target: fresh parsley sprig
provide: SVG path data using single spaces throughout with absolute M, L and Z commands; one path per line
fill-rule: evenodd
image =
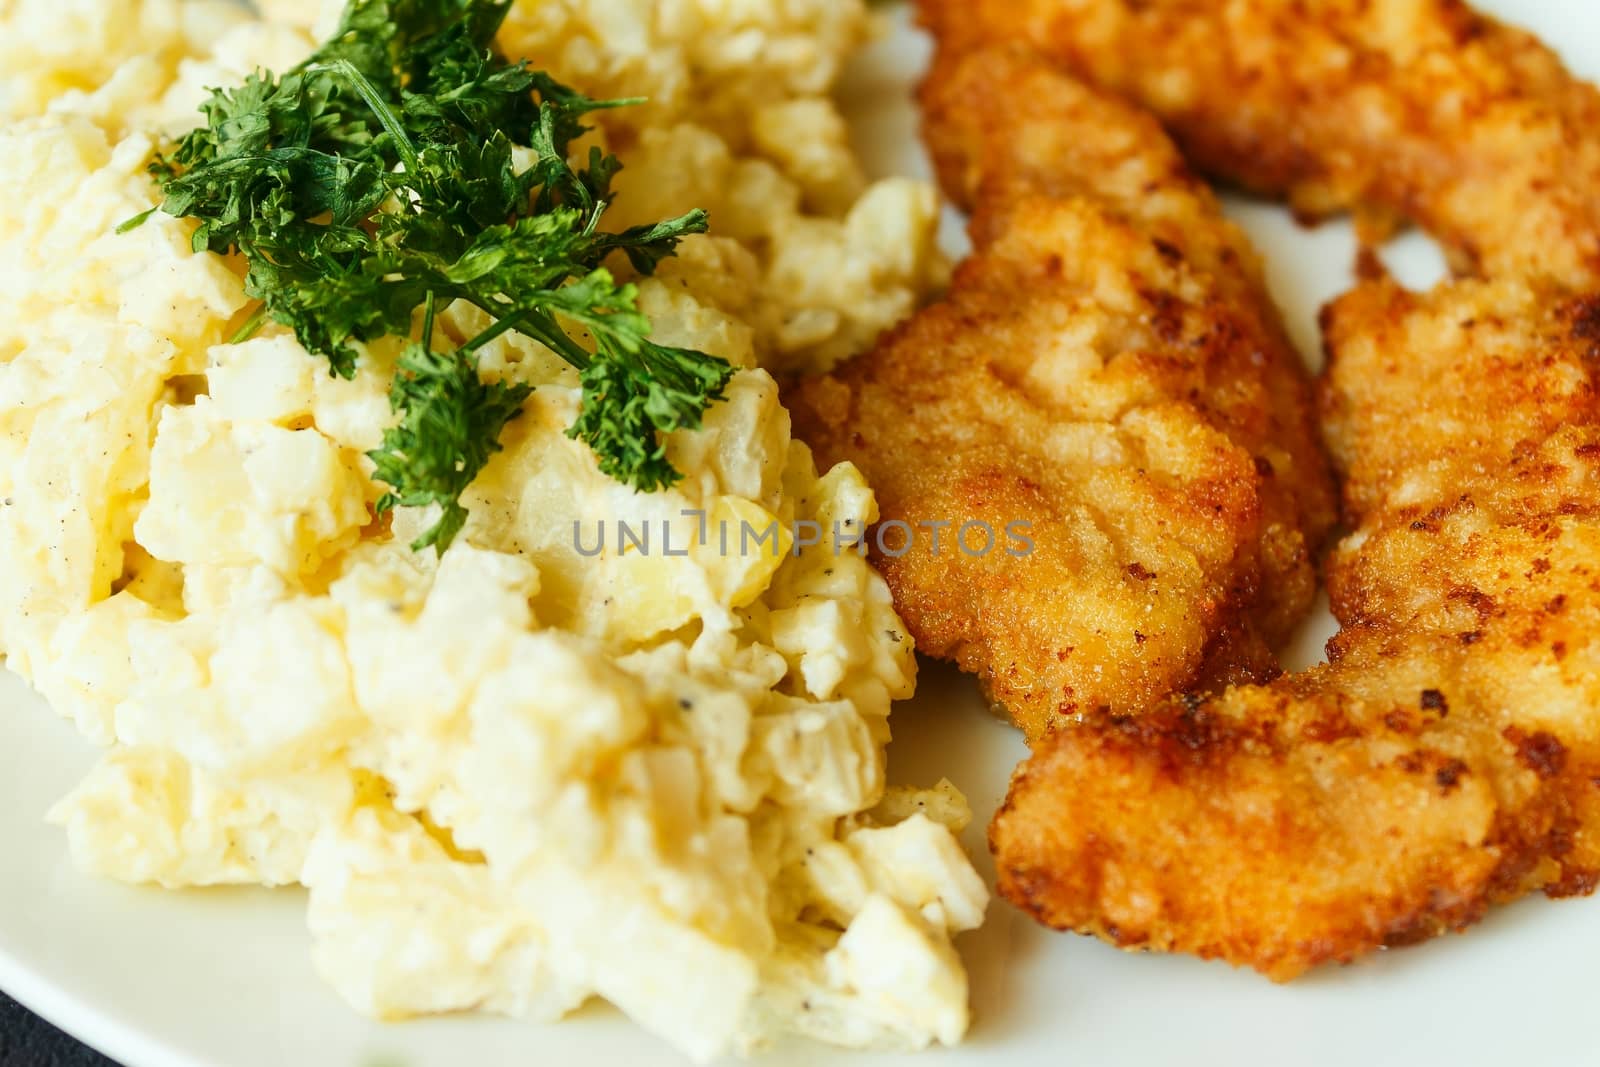
M 587 131 L 586 114 L 636 102 L 593 100 L 523 63 L 509 63 L 490 48 L 510 0 L 352 0 L 335 35 L 309 59 L 280 77 L 258 72 L 236 89 L 214 91 L 202 109 L 207 121 L 152 165 L 169 215 L 198 219 L 193 248 L 245 256 L 247 295 L 262 302 L 256 323 L 267 317 L 293 330 L 305 348 L 328 359 L 332 373 L 351 378 L 359 369 L 355 342 L 411 335 L 420 309 L 423 329 L 399 359 L 389 398 L 400 419 L 372 454 L 377 478 L 391 487 L 378 508 L 439 506 L 440 518 L 413 546 L 446 549 L 467 520 L 460 496 L 500 447 L 500 435 L 533 391 L 527 384 L 482 381 L 477 357 L 484 344 L 512 330 L 533 338 L 580 371 L 582 411 L 568 433 L 590 445 L 605 473 L 643 492 L 670 486 L 681 477 L 666 457 L 662 434 L 699 426 L 707 406 L 722 398 L 733 369 L 721 358 L 653 343 L 633 285 L 619 282 L 604 264 L 617 252 L 646 275 L 688 235 L 706 231 L 703 211 L 613 234 L 599 229 L 620 163 L 595 147 L 581 168 L 570 164 L 571 145 Z M 434 313 L 457 299 L 481 308 L 492 324 L 452 352 L 434 348 Z M 526 148 L 532 164 L 518 169 L 516 145 Z

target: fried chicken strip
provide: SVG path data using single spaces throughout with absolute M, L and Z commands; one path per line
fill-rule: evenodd
M 1323 415 L 1354 531 L 1328 566 L 1331 606 L 1343 625 L 1322 668 L 1204 700 L 1173 699 L 1143 718 L 1113 718 L 1053 737 L 1020 772 L 991 832 L 1005 894 L 1047 923 L 1135 946 L 1219 957 L 1286 980 L 1312 966 L 1466 927 L 1491 905 L 1539 889 L 1555 896 L 1591 892 L 1600 873 L 1600 454 L 1595 378 L 1600 342 L 1600 93 L 1570 77 L 1539 42 L 1450 0 L 1269 2 L 1265 0 L 924 0 L 924 14 L 951 47 L 977 49 L 990 39 L 1027 40 L 1063 67 L 1153 108 L 1203 168 L 1288 198 L 1307 215 L 1352 208 L 1368 239 L 1384 236 L 1398 219 L 1420 222 L 1443 241 L 1459 269 L 1493 279 L 1450 283 L 1423 297 L 1372 281 L 1326 313 L 1330 367 L 1323 385 Z
M 1331 362 L 1325 400 L 1330 439 L 1349 480 L 1346 499 L 1361 523 L 1330 565 L 1330 593 L 1344 629 L 1330 646 L 1330 664 L 1270 684 L 1236 688 L 1211 701 L 1173 699 L 1152 713 L 1059 733 L 1020 772 L 991 832 L 1004 894 L 1051 926 L 1099 935 L 1123 946 L 1188 952 L 1253 966 L 1279 980 L 1312 966 L 1466 927 L 1491 905 L 1539 889 L 1555 896 L 1591 892 L 1600 876 L 1600 319 L 1600 296 L 1572 297 L 1543 283 L 1459 282 L 1421 296 L 1384 284 L 1362 287 L 1326 315 Z
M 1368 239 L 1382 239 L 1401 219 L 1416 221 L 1445 245 L 1458 269 L 1494 277 L 1548 275 L 1577 286 L 1600 277 L 1600 91 L 1570 76 L 1554 53 L 1531 35 L 1482 15 L 1458 0 L 1007 0 L 921 0 L 924 17 L 949 47 L 972 49 L 989 40 L 1026 41 L 1092 83 L 1121 93 L 1158 113 L 1197 167 L 1257 190 L 1284 196 L 1308 218 L 1353 209 Z
M 988 692 L 1034 738 L 1091 713 L 1138 713 L 1204 679 L 1256 676 L 1272 664 L 1264 642 L 1282 638 L 1314 595 L 1313 555 L 1332 521 L 1331 481 L 1312 428 L 1308 389 L 1265 292 L 1254 254 L 1151 117 L 1064 77 L 1028 54 L 994 49 L 938 61 L 924 88 L 928 132 L 947 188 L 971 209 L 975 254 L 959 266 L 947 297 L 888 336 L 874 352 L 787 393 L 798 430 L 825 463 L 853 460 L 875 486 L 882 515 L 879 561 L 920 649 L 978 675 Z

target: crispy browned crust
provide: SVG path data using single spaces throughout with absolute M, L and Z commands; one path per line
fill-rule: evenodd
M 991 832 L 1004 893 L 1045 922 L 1128 945 L 1218 957 L 1287 979 L 1312 966 L 1466 927 L 1493 904 L 1538 889 L 1554 895 L 1591 892 L 1600 874 L 1600 453 L 1594 372 L 1600 363 L 1600 297 L 1582 295 L 1600 288 L 1600 93 L 1570 77 L 1544 46 L 1451 0 L 1383 4 L 1352 0 L 923 0 L 924 14 L 949 47 L 972 49 L 994 39 L 1029 43 L 1079 75 L 1155 110 L 1201 167 L 1290 200 L 1307 215 L 1352 208 L 1368 237 L 1382 237 L 1398 219 L 1420 222 L 1448 245 L 1459 267 L 1496 280 L 1455 282 L 1423 297 L 1374 280 L 1326 313 L 1330 366 L 1321 397 L 1327 439 L 1345 480 L 1345 519 L 1356 527 L 1328 564 L 1330 600 L 1343 625 L 1325 667 L 1203 700 L 1174 699 L 1142 718 L 1109 718 L 1053 737 L 1020 772 Z
M 1098 260 L 1090 268 L 1121 270 L 1139 290 L 1138 315 L 1152 337 L 1132 338 L 1159 359 L 1194 369 L 1188 387 L 1169 374 L 1170 395 L 1186 401 L 1248 453 L 1261 474 L 1262 529 L 1258 542 L 1259 585 L 1249 614 L 1268 644 L 1280 642 L 1303 617 L 1315 589 L 1314 558 L 1333 523 L 1332 482 L 1317 436 L 1306 375 L 1267 292 L 1259 258 L 1242 231 L 1223 215 L 1211 189 L 1195 176 L 1153 118 L 1049 70 L 1034 54 L 996 48 L 970 55 L 947 47 L 920 90 L 926 140 L 945 191 L 972 214 L 973 237 L 980 246 L 1008 224 L 1012 203 L 1040 195 L 1088 204 L 1129 227 L 1173 267 L 1153 277 L 1136 259 Z M 1240 636 L 1233 646 L 1250 645 L 1251 637 Z M 1120 312 L 1116 293 L 1103 294 Z
M 924 90 L 928 133 L 947 187 L 972 208 L 976 253 L 958 268 L 947 297 L 888 336 L 873 353 L 787 392 L 799 432 L 825 463 L 853 460 L 875 486 L 884 522 L 910 523 L 918 535 L 907 553 L 877 557 L 921 650 L 977 674 L 993 697 L 1035 738 L 1087 714 L 1134 714 L 1201 680 L 1252 677 L 1272 667 L 1262 639 L 1282 636 L 1315 594 L 1312 558 L 1333 517 L 1330 477 L 1311 428 L 1308 391 L 1264 293 L 1255 256 L 1150 117 L 1061 75 L 1031 56 L 995 49 L 940 59 Z M 966 522 L 988 523 L 1002 543 L 983 557 L 958 550 L 955 536 Z M 1006 528 L 1024 522 L 1033 551 L 1012 556 Z M 950 522 L 936 553 L 929 523 Z
M 1494 276 L 1546 274 L 1578 286 L 1600 278 L 1600 92 L 1567 74 L 1556 55 L 1531 35 L 1477 13 L 1459 0 L 1302 0 L 1296 3 L 1229 0 L 922 0 L 923 15 L 948 43 L 970 48 L 987 39 L 1029 43 L 1093 83 L 1122 93 L 1158 113 L 1196 166 L 1258 190 L 1285 196 L 1307 217 L 1353 208 L 1370 236 L 1383 236 L 1399 218 L 1417 221 L 1454 251 L 1458 267 Z
M 1464 928 L 1493 904 L 1539 888 L 1555 896 L 1590 892 L 1600 876 L 1600 415 L 1595 374 L 1600 357 L 1600 298 L 1573 298 L 1533 283 L 1460 282 L 1423 297 L 1377 283 L 1344 298 L 1326 317 L 1332 363 L 1324 394 L 1331 440 L 1349 479 L 1348 501 L 1362 523 L 1329 565 L 1332 602 L 1346 627 L 1330 646 L 1330 665 L 1206 701 L 1174 699 L 1147 716 L 1107 721 L 1054 736 L 1022 770 L 990 832 L 1005 895 L 1051 926 L 1100 935 L 1121 945 L 1217 956 L 1285 980 L 1315 965 Z

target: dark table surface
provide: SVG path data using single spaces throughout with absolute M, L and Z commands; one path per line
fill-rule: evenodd
M 24 1008 L 9 997 L 0 992 L 0 1067 L 118 1067 L 114 1062 L 68 1036 Z

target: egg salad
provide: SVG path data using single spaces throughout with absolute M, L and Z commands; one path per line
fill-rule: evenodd
M 167 886 L 304 885 L 316 969 L 357 1009 L 383 1019 L 475 1009 L 552 1022 L 598 996 L 698 1060 L 757 1049 L 789 1033 L 849 1046 L 914 1048 L 960 1040 L 968 1025 L 967 980 L 951 938 L 981 923 L 988 892 L 955 839 L 970 813 L 947 782 L 919 792 L 884 785 L 890 705 L 914 691 L 914 649 L 882 581 L 851 543 L 791 530 L 862 531 L 877 518 L 872 490 L 848 463 L 823 472 L 791 431 L 772 374 L 823 369 L 858 351 L 940 284 L 934 193 L 912 180 L 865 181 L 827 94 L 843 59 L 873 28 L 857 0 L 748 4 L 711 0 L 551 0 L 514 3 L 498 44 L 596 97 L 643 96 L 647 103 L 601 114 L 593 139 L 619 157 L 618 226 L 706 207 L 713 221 L 637 285 L 651 340 L 716 355 L 738 369 L 702 423 L 665 441 L 677 484 L 642 493 L 603 473 L 588 445 L 569 436 L 583 392 L 576 372 L 540 343 L 509 331 L 481 347 L 480 375 L 533 389 L 462 501 L 471 517 L 447 552 L 410 547 L 437 518 L 428 507 L 385 511 L 369 455 L 396 421 L 388 390 L 405 338 L 355 342 L 361 373 L 338 378 L 280 324 L 241 330 L 252 314 L 239 257 L 193 250 L 194 222 L 159 213 L 120 233 L 160 199 L 147 167 L 170 138 L 194 126 L 206 89 L 301 61 L 340 7 L 284 0 L 249 9 L 209 0 L 2 0 L 0 36 L 0 654 L 104 753 L 86 781 L 54 810 L 78 865 L 105 878 Z M 439 310 L 436 330 L 457 340 L 481 333 L 484 312 L 460 301 Z M 753 546 L 718 540 L 726 527 L 777 532 Z M 651 549 L 613 536 L 620 527 L 655 532 Z

